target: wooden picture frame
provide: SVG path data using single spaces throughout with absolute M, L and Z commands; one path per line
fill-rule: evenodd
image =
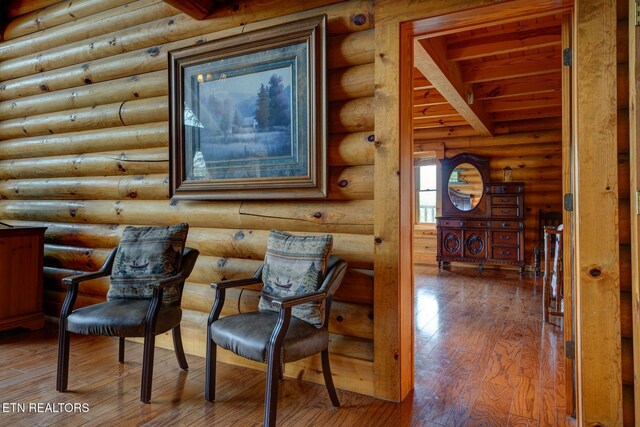
M 326 16 L 319 16 L 237 35 L 169 52 L 169 70 L 170 196 L 177 199 L 207 199 L 212 200 L 325 198 L 327 194 L 326 129 L 326 59 L 325 51 Z

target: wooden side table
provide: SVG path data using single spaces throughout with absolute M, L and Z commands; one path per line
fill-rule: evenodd
M 43 301 L 43 269 L 44 233 L 47 227 L 1 227 L 0 232 L 0 331 L 21 327 L 32 329 L 37 329 L 44 326 Z

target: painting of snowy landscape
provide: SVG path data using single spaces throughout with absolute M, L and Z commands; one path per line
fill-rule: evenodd
M 204 82 L 199 85 L 198 118 L 203 130 L 200 134 L 200 149 L 208 166 L 221 162 L 240 159 L 245 160 L 260 158 L 286 157 L 292 156 L 292 134 L 291 69 L 289 67 L 231 76 L 219 76 L 208 81 L 203 77 Z

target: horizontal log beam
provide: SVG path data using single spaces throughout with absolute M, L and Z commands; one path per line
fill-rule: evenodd
M 167 75 L 166 70 L 162 70 L 144 74 L 140 74 L 86 86 L 29 96 L 8 101 L 0 102 L 0 116 L 5 120 L 21 117 L 31 116 L 85 107 L 92 107 L 119 102 L 163 96 L 168 94 Z
M 533 110 L 541 108 L 554 107 L 560 107 L 562 104 L 562 100 L 559 92 L 554 92 L 550 93 L 515 96 L 511 97 L 481 101 L 485 110 L 490 113 L 494 112 L 523 110 Z
M 148 149 L 94 153 L 7 160 L 0 160 L 0 178 L 5 180 L 14 179 L 41 178 L 108 175 L 108 176 L 129 175 L 167 174 L 169 161 L 167 148 L 150 148 Z
M 328 179 L 329 183 L 328 200 L 373 200 L 374 174 L 373 165 L 364 165 L 362 166 L 336 167 L 330 167 Z
M 0 182 L 0 199 L 87 199 L 98 200 L 135 199 L 156 200 L 169 198 L 168 177 L 166 173 L 150 175 L 102 176 L 88 176 L 41 179 L 13 179 Z M 329 185 L 328 200 L 373 200 L 373 165 L 366 166 L 338 167 L 329 168 L 328 179 Z M 105 172 L 95 169 L 93 175 L 97 175 Z M 117 164 L 124 162 L 116 158 L 111 161 Z M 167 163 L 164 159 L 159 162 L 166 167 Z
M 373 62 L 349 67 L 335 69 L 328 73 L 328 77 L 327 92 L 329 101 L 343 101 L 358 98 L 374 97 L 374 77 L 375 75 Z
M 94 107 L 89 107 L 16 119 L 7 120 L 0 122 L 0 139 L 10 139 L 23 137 L 55 134 L 93 129 L 97 129 L 164 121 L 168 119 L 168 103 L 166 95 L 152 98 L 120 102 Z
M 340 68 L 355 65 L 369 64 L 374 62 L 375 44 L 374 29 L 367 30 L 337 36 L 329 37 L 327 41 L 328 64 L 329 68 Z
M 179 222 L 186 222 L 195 227 L 234 228 L 243 228 L 269 230 L 274 228 L 295 231 L 329 232 L 363 234 L 373 234 L 373 202 L 368 200 L 357 200 L 345 202 L 327 202 L 320 205 L 313 202 L 236 202 L 224 201 L 212 203 L 208 202 L 192 201 L 171 202 L 167 201 L 73 201 L 51 200 L 0 200 L 0 218 L 35 221 L 104 223 L 108 224 L 119 223 L 150 225 L 167 225 Z
M 4 30 L 3 35 L 4 40 L 8 40 L 44 29 L 52 27 L 69 22 L 75 19 L 80 18 L 128 3 L 131 0 L 114 0 L 107 2 L 100 0 L 65 0 L 61 2 L 53 4 L 42 9 L 33 11 L 11 20 Z
M 44 8 L 56 3 L 60 0 L 31 0 L 26 2 L 22 1 L 15 1 L 7 2 L 3 6 L 3 10 L 6 14 L 7 18 L 14 18 L 18 16 L 26 14 L 30 12 Z
M 24 56 L 81 40 L 85 40 L 99 35 L 138 25 L 142 23 L 172 15 L 176 13 L 175 9 L 159 0 L 138 0 L 75 20 L 70 22 L 7 41 L 0 43 L 0 61 L 7 61 L 11 59 Z
M 168 119 L 168 101 L 166 95 L 152 98 L 135 100 L 46 114 L 8 120 L 0 122 L 0 139 L 9 139 L 27 136 L 35 136 L 74 132 L 85 130 L 117 127 L 164 121 Z M 356 99 L 351 101 L 331 103 L 328 127 L 330 133 L 356 132 L 373 130 L 373 109 L 374 97 Z
M 473 87 L 474 101 L 481 101 L 491 99 L 499 99 L 507 97 L 533 94 L 561 92 L 561 74 L 558 72 L 531 76 L 521 77 L 474 84 Z
M 102 152 L 106 150 L 117 150 L 138 149 L 160 147 L 168 147 L 168 122 L 158 122 L 132 126 L 108 128 L 102 129 L 98 132 L 92 130 L 68 133 L 57 135 L 49 135 L 0 141 L 0 160 L 27 158 L 35 156 L 47 156 L 64 155 L 97 152 Z
M 477 38 L 473 40 L 455 41 L 447 45 L 447 59 L 457 61 L 467 60 L 489 56 L 505 54 L 527 50 L 561 45 L 560 27 L 560 23 L 556 26 L 525 31 L 520 30 L 509 33 L 503 33 L 496 35 L 490 32 L 485 37 Z
M 414 141 L 438 139 L 471 136 L 476 136 L 480 134 L 469 125 L 462 125 L 460 126 L 453 126 L 445 128 L 419 129 L 414 129 Z
M 334 102 L 329 105 L 329 133 L 364 132 L 374 130 L 374 97 L 368 97 L 355 99 L 344 102 Z
M 374 161 L 375 143 L 375 136 L 372 130 L 365 132 L 360 132 L 337 134 L 328 135 L 328 163 L 335 166 L 358 165 L 373 165 Z
M 561 58 L 558 52 L 549 54 L 537 54 L 521 56 L 513 58 L 493 60 L 475 64 L 463 70 L 463 81 L 468 84 L 476 83 L 542 74 L 557 72 L 561 69 Z
M 559 106 L 555 107 L 542 107 L 535 110 L 529 110 L 507 111 L 492 113 L 495 122 L 501 122 L 516 121 L 536 119 L 547 118 L 556 118 L 562 116 L 562 108 Z
M 187 242 L 187 246 L 198 249 L 202 255 L 245 259 L 262 260 L 266 251 L 269 230 L 219 229 L 196 227 L 190 227 Z M 15 226 L 46 227 L 45 236 L 45 242 L 66 246 L 73 246 L 89 248 L 111 248 L 117 246 L 126 224 L 92 224 L 16 221 L 6 221 Z M 349 265 L 350 269 L 357 268 L 369 269 L 373 267 L 373 237 L 368 235 L 333 233 L 333 240 L 332 255 L 343 258 Z M 303 233 L 301 235 L 313 235 L 314 233 Z
M 169 199 L 169 192 L 168 188 L 169 176 L 164 174 L 156 175 L 141 175 L 114 177 L 110 176 L 100 177 L 93 176 L 87 177 L 36 179 L 7 180 L 0 182 L 0 199 L 82 199 L 103 200 L 126 199 L 154 200 Z
M 265 9 L 265 13 L 279 16 L 267 22 L 261 21 L 241 26 L 219 27 L 217 32 L 186 38 L 176 27 L 171 34 L 178 35 L 179 40 L 155 45 L 112 56 L 72 65 L 36 74 L 5 81 L 0 86 L 0 101 L 100 82 L 132 75 L 167 69 L 166 55 L 169 51 L 250 31 L 285 22 L 287 18 L 280 16 L 283 12 L 281 3 L 277 0 L 270 0 L 260 4 L 265 7 L 271 2 L 278 2 L 279 6 L 271 10 Z M 339 35 L 328 38 L 327 63 L 329 69 L 373 63 L 373 30 L 364 30 L 362 35 L 355 33 L 344 36 Z M 326 12 L 331 12 L 339 22 L 344 22 L 345 14 L 337 15 L 341 6 L 353 10 L 350 2 L 326 8 Z M 323 8 L 307 10 L 299 14 L 299 19 L 321 13 Z M 197 21 L 190 20 L 190 24 L 205 22 L 207 31 L 216 26 L 215 20 Z M 311 6 L 307 3 L 291 3 L 292 8 L 306 8 Z M 244 16 L 233 15 L 225 23 L 229 25 L 235 20 L 242 20 Z M 163 34 L 162 42 L 166 41 L 167 34 Z M 329 18 L 329 25 L 333 21 Z M 196 30 L 194 34 L 200 34 Z

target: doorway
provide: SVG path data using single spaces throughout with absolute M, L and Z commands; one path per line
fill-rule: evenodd
M 476 265 L 452 263 L 451 268 L 443 271 L 433 267 L 442 255 L 438 248 L 444 244 L 433 219 L 442 215 L 442 202 L 449 192 L 445 187 L 451 178 L 441 176 L 441 169 L 437 167 L 436 189 L 428 177 L 430 164 L 459 155 L 473 155 L 487 158 L 491 166 L 487 173 L 489 182 L 500 182 L 507 178 L 524 184 L 522 224 L 516 230 L 494 230 L 485 212 L 481 218 L 467 217 L 474 221 L 473 230 L 460 230 L 460 250 L 464 251 L 466 233 L 484 238 L 481 256 L 491 258 L 495 238 L 513 239 L 496 246 L 513 257 L 512 247 L 521 254 L 515 259 L 533 270 L 535 250 L 539 240 L 540 218 L 544 212 L 563 212 L 563 194 L 571 192 L 570 183 L 562 178 L 570 175 L 570 137 L 569 70 L 562 66 L 563 50 L 568 47 L 571 21 L 567 8 L 533 15 L 522 10 L 511 16 L 505 12 L 497 22 L 494 7 L 483 17 L 483 9 L 472 11 L 473 18 L 463 26 L 458 14 L 411 22 L 402 27 L 401 52 L 411 51 L 415 64 L 400 74 L 411 81 L 410 85 L 401 83 L 401 111 L 410 112 L 411 123 L 400 126 L 409 134 L 413 149 L 401 151 L 412 158 L 400 160 L 404 165 L 411 164 L 414 171 L 412 198 L 412 231 L 414 260 L 432 267 L 415 267 L 415 348 L 416 390 L 420 388 L 422 348 L 446 356 L 452 364 L 477 366 L 482 361 L 483 374 L 479 377 L 467 376 L 463 386 L 447 376 L 448 394 L 458 386 L 461 394 L 495 395 L 497 400 L 489 412 L 505 412 L 508 416 L 538 420 L 548 416 L 548 411 L 573 414 L 572 364 L 564 360 L 564 341 L 572 341 L 572 322 L 567 322 L 567 335 L 542 321 L 540 293 L 533 292 L 533 280 L 519 280 L 517 270 L 493 270 L 480 273 L 474 268 L 483 263 L 464 255 L 460 261 L 473 261 Z M 464 188 L 473 184 L 465 177 L 456 180 L 456 197 L 482 200 L 487 194 L 464 194 Z M 491 405 L 481 401 L 473 404 L 468 416 L 476 416 Z M 507 317 L 490 316 L 488 310 L 499 310 L 509 304 Z M 561 381 L 540 378 L 562 369 Z M 567 264 L 570 278 L 571 244 L 565 244 Z M 452 413 L 469 403 L 460 398 Z M 553 367 L 543 373 L 539 363 L 551 363 Z M 455 318 L 470 331 L 466 334 L 456 325 Z M 570 307 L 571 291 L 565 293 L 566 305 Z M 473 345 L 483 341 L 491 342 L 474 350 Z M 498 267 L 517 263 L 495 262 Z M 542 347 L 530 344 L 541 338 Z M 481 385 L 469 388 L 470 381 Z M 572 240 L 568 232 L 564 242 Z M 472 330 L 474 321 L 478 321 L 476 330 Z

